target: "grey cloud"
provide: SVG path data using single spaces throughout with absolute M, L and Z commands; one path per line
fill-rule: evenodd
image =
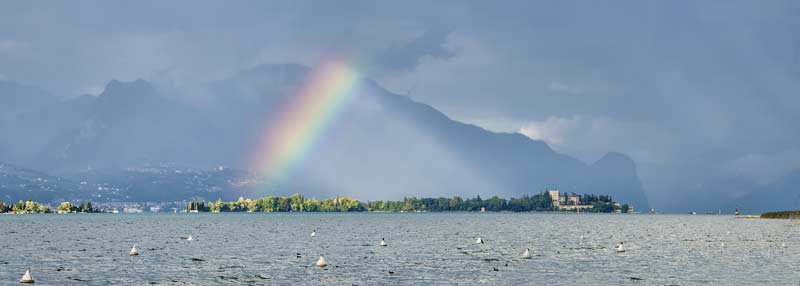
M 370 65 L 378 69 L 376 72 L 409 72 L 414 70 L 421 62 L 427 58 L 437 60 L 446 60 L 456 56 L 455 52 L 446 48 L 448 31 L 428 30 L 406 43 L 391 46 L 386 49 L 381 51 L 374 55 L 370 61 Z

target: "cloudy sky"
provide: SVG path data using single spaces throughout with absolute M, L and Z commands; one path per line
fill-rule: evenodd
M 367 74 L 390 90 L 429 104 L 456 119 L 496 131 L 517 132 L 548 142 L 553 148 L 591 163 L 608 151 L 627 152 L 637 163 L 651 202 L 682 192 L 702 191 L 710 182 L 738 178 L 764 185 L 800 167 L 800 35 L 800 1 L 634 1 L 269 1 L 3 1 L 0 5 L 0 78 L 35 85 L 61 97 L 99 93 L 109 79 L 149 79 L 191 101 L 192 87 L 264 63 L 299 63 L 312 65 L 327 54 L 346 54 L 358 58 Z

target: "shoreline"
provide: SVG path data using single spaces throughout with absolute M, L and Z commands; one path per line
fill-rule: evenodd
M 745 215 L 735 216 L 731 214 L 697 214 L 675 213 L 618 213 L 612 212 L 608 213 L 600 212 L 581 212 L 579 213 L 571 211 L 524 211 L 520 212 L 508 211 L 488 211 L 484 212 L 474 211 L 420 211 L 416 212 L 384 211 L 368 211 L 314 212 L 298 211 L 296 212 L 139 212 L 125 213 L 121 212 L 117 213 L 107 212 L 85 213 L 5 213 L 0 213 L 0 215 L 19 216 L 31 215 L 62 216 L 87 215 L 155 215 L 186 215 L 209 214 L 213 215 L 222 214 L 235 214 L 250 215 L 261 214 L 290 215 L 295 214 L 299 215 L 306 214 L 384 214 L 473 214 L 477 215 L 484 214 L 490 215 L 497 214 L 543 214 L 566 215 L 625 215 L 648 216 L 706 216 L 725 217 L 729 216 L 738 219 L 762 219 L 757 215 Z

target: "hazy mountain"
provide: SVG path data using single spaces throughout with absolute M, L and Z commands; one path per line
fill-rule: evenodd
M 25 85 L 14 81 L 0 80 L 0 113 L 4 116 L 11 116 L 49 104 L 57 102 L 57 99 L 46 92 L 37 88 Z
M 240 196 L 248 196 L 253 195 L 251 191 L 258 183 L 249 172 L 227 168 L 202 169 L 166 164 L 154 166 L 146 166 L 122 169 L 98 169 L 82 170 L 71 177 L 92 189 L 93 201 L 179 201 L 192 199 L 203 200 L 215 200 L 219 198 L 226 200 L 235 200 Z
M 60 173 L 80 168 L 92 167 L 99 168 L 119 168 L 146 163 L 179 161 L 189 163 L 208 163 L 205 158 L 214 156 L 205 153 L 210 140 L 197 140 L 196 134 L 207 134 L 212 137 L 213 132 L 208 132 L 205 119 L 190 108 L 162 96 L 148 83 L 141 79 L 131 82 L 111 81 L 97 98 L 85 97 L 62 103 L 59 108 L 70 110 L 62 113 L 54 112 L 44 109 L 28 116 L 36 118 L 59 117 L 46 120 L 63 122 L 67 126 L 60 126 L 45 148 L 36 157 L 33 164 L 39 168 Z
M 328 189 L 327 194 L 350 194 L 363 198 L 382 198 L 406 195 L 428 196 L 453 195 L 500 195 L 511 196 L 541 192 L 544 188 L 559 188 L 564 191 L 584 193 L 607 193 L 622 201 L 630 202 L 640 208 L 649 208 L 633 162 L 622 154 L 612 154 L 596 163 L 602 166 L 593 168 L 574 158 L 555 152 L 543 142 L 532 140 L 520 134 L 493 133 L 476 126 L 457 122 L 431 107 L 385 90 L 375 83 L 368 80 L 357 88 L 355 97 L 341 112 L 293 178 L 301 178 L 307 191 L 312 193 L 322 187 Z M 250 99 L 248 104 L 257 106 L 262 110 L 271 110 L 284 104 L 285 98 L 302 82 L 292 78 L 307 69 L 300 67 L 281 65 L 277 66 L 262 66 L 225 81 L 237 83 L 233 93 L 216 92 L 222 97 L 235 97 Z M 258 111 L 248 114 L 240 111 L 254 108 L 227 106 L 237 114 L 228 117 L 249 117 L 264 121 L 264 114 Z M 229 126 L 246 126 L 246 124 L 228 123 Z M 602 175 L 590 176 L 591 172 L 602 172 Z M 294 184 L 293 189 L 304 187 Z M 614 179 L 604 179 L 605 174 Z
M 457 122 L 431 107 L 385 90 L 374 82 L 365 81 L 354 88 L 355 96 L 326 125 L 326 129 L 304 154 L 299 168 L 293 171 L 288 184 L 278 188 L 241 188 L 231 192 L 246 192 L 253 195 L 300 192 L 314 196 L 350 195 L 365 199 L 399 198 L 403 196 L 499 195 L 514 196 L 541 192 L 544 188 L 557 188 L 567 192 L 608 194 L 641 210 L 649 208 L 633 162 L 624 154 L 612 153 L 591 165 L 552 150 L 548 145 L 519 134 L 493 133 L 476 126 Z M 18 127 L 14 134 L 42 134 L 35 138 L 46 143 L 28 164 L 84 181 L 107 177 L 125 189 L 128 197 L 144 200 L 148 198 L 174 199 L 194 194 L 185 176 L 167 172 L 155 176 L 120 171 L 135 167 L 171 162 L 202 169 L 223 165 L 259 171 L 260 142 L 271 134 L 267 127 L 276 122 L 279 110 L 288 103 L 308 72 L 308 68 L 298 65 L 263 65 L 211 84 L 212 104 L 199 110 L 169 99 L 143 80 L 128 82 L 111 81 L 100 96 L 74 99 L 27 112 L 15 118 Z M 80 172 L 88 167 L 97 170 L 116 170 L 101 176 L 96 170 L 92 176 Z M 135 188 L 131 181 L 145 182 L 167 182 Z
M 156 166 L 146 166 L 122 169 L 91 169 L 79 170 L 71 175 L 70 179 L 49 175 L 38 171 L 0 162 L 0 201 L 11 203 L 21 200 L 33 200 L 45 203 L 58 203 L 62 201 L 87 201 L 98 202 L 121 201 L 176 201 L 192 199 L 205 200 L 215 200 L 219 198 L 227 200 L 234 200 L 240 196 L 252 196 L 254 187 L 260 183 L 252 174 L 244 171 L 227 168 L 201 169 L 165 164 Z
M 579 180 L 583 185 L 583 189 L 590 189 L 602 194 L 612 194 L 614 198 L 633 205 L 638 211 L 645 212 L 649 211 L 647 200 L 644 193 L 644 189 L 640 181 L 639 181 L 635 163 L 628 156 L 616 152 L 612 152 L 607 154 L 590 166 Z
M 12 81 L 8 81 L 0 80 L 0 135 L 0 160 L 13 161 L 22 161 L 30 156 L 37 148 L 27 144 L 37 142 L 39 138 L 32 138 L 24 137 L 30 134 L 25 132 L 32 130 L 28 124 L 20 123 L 15 120 L 17 116 L 26 112 L 43 108 L 43 107 L 57 103 L 57 99 L 46 92 L 34 87 L 29 86 Z
M 77 183 L 58 177 L 52 176 L 33 170 L 1 162 L 0 163 L 0 200 L 11 203 L 21 200 L 35 200 L 41 202 L 49 202 L 74 198 L 80 196 Z
M 751 213 L 756 214 L 769 211 L 792 210 L 800 209 L 800 180 L 800 169 L 788 174 L 774 182 L 763 187 L 757 188 L 746 195 L 736 200 L 733 204 L 732 208 L 737 208 L 746 213 Z
M 16 115 L 8 119 L 9 125 L 7 132 L 15 136 L 9 138 L 9 142 L 15 146 L 14 161 L 32 163 L 48 145 L 52 141 L 61 134 L 74 132 L 84 121 L 93 102 L 95 97 L 86 95 L 64 101 L 56 101 Z

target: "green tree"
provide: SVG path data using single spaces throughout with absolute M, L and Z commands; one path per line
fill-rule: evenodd
M 58 210 L 58 212 L 61 213 L 68 213 L 72 212 L 74 207 L 71 202 L 63 202 L 59 205 Z

